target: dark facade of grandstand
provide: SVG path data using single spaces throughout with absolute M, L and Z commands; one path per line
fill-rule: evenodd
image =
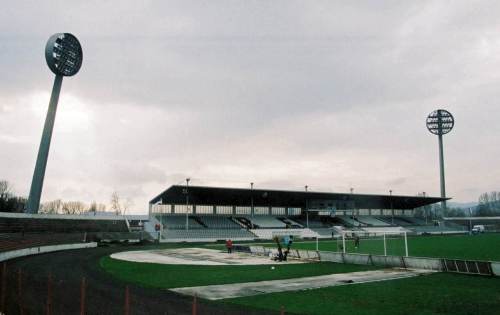
M 374 209 L 396 209 L 409 210 L 446 200 L 446 198 L 432 197 L 384 195 L 359 194 L 343 193 L 315 192 L 286 191 L 282 190 L 228 188 L 193 186 L 188 187 L 180 185 L 174 185 L 169 188 L 151 200 L 149 205 L 162 204 L 169 204 L 176 205 L 186 204 L 187 198 L 190 205 L 217 205 L 248 206 L 251 204 L 255 207 L 291 207 L 305 209 L 329 209 L 346 210 L 355 208 Z

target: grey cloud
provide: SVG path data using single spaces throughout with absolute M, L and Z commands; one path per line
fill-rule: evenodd
M 459 1 L 444 4 L 438 1 L 353 3 L 282 1 L 231 1 L 211 2 L 189 1 L 103 2 L 97 1 L 73 3 L 69 12 L 67 1 L 52 1 L 43 6 L 34 1 L 2 3 L 0 14 L 0 132 L 0 175 L 13 182 L 20 193 L 27 193 L 53 77 L 45 65 L 43 50 L 47 37 L 54 32 L 68 31 L 77 35 L 84 46 L 84 61 L 81 73 L 65 80 L 47 172 L 44 198 L 52 199 L 65 197 L 107 200 L 113 189 L 133 197 L 138 210 L 144 210 L 148 199 L 168 186 L 192 177 L 194 183 L 246 187 L 249 181 L 276 188 L 302 187 L 305 183 L 318 189 L 347 191 L 353 185 L 360 192 L 386 193 L 389 186 L 398 192 L 412 195 L 423 190 L 438 195 L 437 150 L 436 139 L 425 130 L 425 115 L 438 107 L 446 107 L 455 114 L 457 126 L 445 139 L 449 193 L 462 201 L 475 200 L 478 191 L 497 189 L 495 180 L 500 174 L 493 167 L 500 152 L 492 143 L 498 142 L 498 77 L 494 70 L 500 66 L 498 28 L 499 5 L 495 3 Z

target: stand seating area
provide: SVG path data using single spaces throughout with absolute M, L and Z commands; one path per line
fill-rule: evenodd
M 305 215 L 288 217 L 284 216 L 260 215 L 233 215 L 197 214 L 189 214 L 189 228 L 186 232 L 186 216 L 182 214 L 159 214 L 156 219 L 163 224 L 162 241 L 191 241 L 195 240 L 206 241 L 233 239 L 237 240 L 270 239 L 277 234 L 285 234 L 296 235 L 302 238 L 334 238 L 340 236 L 344 231 L 353 232 L 382 234 L 399 233 L 406 232 L 410 234 L 416 234 L 429 233 L 433 234 L 450 233 L 462 233 L 463 228 L 458 225 L 448 224 L 444 226 L 434 226 L 427 224 L 422 219 L 405 216 L 394 216 L 394 225 L 392 225 L 393 216 L 370 216 L 366 215 L 352 216 L 347 215 L 327 216 L 309 215 L 308 226 Z
M 173 215 L 171 216 L 162 216 L 160 221 L 163 226 L 168 229 L 185 229 L 186 225 L 186 216 L 184 215 Z M 188 228 L 191 229 L 203 229 L 204 227 L 191 216 L 189 216 L 188 219 Z
M 124 219 L 125 218 L 115 219 L 93 219 L 91 218 L 71 219 L 56 218 L 43 218 L 45 217 L 36 218 L 32 216 L 28 217 L 4 217 L 0 216 L 0 233 L 32 232 L 52 232 L 65 233 L 88 232 L 98 232 L 102 231 L 111 232 L 128 232 L 128 228 Z
M 42 246 L 75 243 L 80 243 L 84 241 L 84 233 L 18 233 L 2 233 L 0 236 L 0 252 L 2 252 L 26 248 Z
M 224 216 L 208 215 L 203 215 L 198 217 L 201 222 L 203 222 L 207 228 L 220 229 L 241 229 L 240 225 L 231 220 L 231 217 Z
M 110 215 L 104 216 L 82 215 L 58 215 L 36 214 L 12 213 L 0 213 L 0 251 L 5 251 L 50 245 L 77 243 L 106 240 L 107 241 L 130 241 L 151 240 L 150 234 L 138 229 L 134 232 L 130 232 L 127 222 L 123 216 Z
M 263 228 L 286 228 L 286 224 L 284 222 L 273 216 L 246 216 L 246 219 L 250 220 L 254 225 L 254 227 Z
M 355 218 L 357 219 L 357 221 L 361 222 L 368 225 L 369 226 L 391 226 L 388 223 L 371 216 L 359 216 Z

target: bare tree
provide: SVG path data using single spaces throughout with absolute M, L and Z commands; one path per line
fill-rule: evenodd
M 62 213 L 63 203 L 61 199 L 57 199 L 52 201 L 46 202 L 42 204 L 40 212 L 43 213 L 51 214 L 55 214 Z
M 121 214 L 122 208 L 119 194 L 117 193 L 119 192 L 114 191 L 111 196 L 111 210 L 117 214 L 117 215 Z
M 96 201 L 92 201 L 89 207 L 88 212 L 94 212 L 94 215 L 97 210 L 97 203 Z
M 5 200 L 6 200 L 12 196 L 12 190 L 10 185 L 8 181 L 4 180 L 0 180 L 0 199 Z
M 123 214 L 126 214 L 134 205 L 133 201 L 131 200 L 133 199 L 127 198 L 123 204 L 122 206 L 123 210 Z
M 26 202 L 25 198 L 17 196 L 15 196 L 13 192 L 12 187 L 8 181 L 4 180 L 0 180 L 0 212 L 23 212 Z
M 480 216 L 491 216 L 498 215 L 500 212 L 500 192 L 497 192 L 493 191 L 489 193 L 484 193 L 479 196 L 479 202 L 477 210 L 477 215 Z
M 63 214 L 82 214 L 87 208 L 86 204 L 82 202 L 78 201 L 71 201 L 67 202 L 64 202 L 62 206 L 62 210 Z

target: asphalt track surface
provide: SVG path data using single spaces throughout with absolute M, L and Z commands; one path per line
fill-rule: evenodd
M 82 278 L 85 277 L 86 288 L 85 293 L 85 314 L 125 314 L 125 287 L 129 285 L 130 314 L 192 314 L 193 298 L 166 290 L 144 288 L 133 284 L 124 283 L 114 278 L 99 267 L 99 259 L 106 255 L 124 250 L 141 249 L 137 246 L 115 246 L 89 249 L 74 250 L 24 257 L 7 262 L 7 275 L 6 279 L 7 297 L 7 314 L 46 314 L 48 292 L 51 292 L 50 308 L 51 314 L 58 315 L 80 314 L 81 303 L 81 288 Z M 267 312 L 263 310 L 245 310 L 237 306 L 197 299 L 197 313 L 202 315 L 209 314 L 236 315 L 245 314 L 278 314 L 275 312 Z M 21 294 L 19 295 L 19 278 L 21 280 Z M 21 270 L 21 277 L 19 277 L 18 270 Z M 48 281 L 49 273 L 52 280 Z

